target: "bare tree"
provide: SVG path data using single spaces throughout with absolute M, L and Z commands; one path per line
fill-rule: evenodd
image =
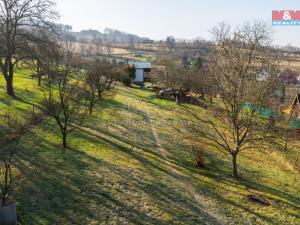
M 62 136 L 62 140 L 64 148 L 67 148 L 67 135 L 75 130 L 78 126 L 82 124 L 87 115 L 88 107 L 85 101 L 85 93 L 80 80 L 80 71 L 77 70 L 75 66 L 80 58 L 74 54 L 72 44 L 66 42 L 64 46 L 57 44 L 50 49 L 48 54 L 49 58 L 47 62 L 45 62 L 44 66 L 48 76 L 48 86 L 46 92 L 46 98 L 44 102 L 44 107 L 48 114 L 54 118 L 60 129 Z
M 229 25 L 221 24 L 212 30 L 216 42 L 211 52 L 209 70 L 219 95 L 218 103 L 215 107 L 216 119 L 210 119 L 200 118 L 194 114 L 197 119 L 202 124 L 201 129 L 197 128 L 199 135 L 217 146 L 220 151 L 231 156 L 232 160 L 232 173 L 233 177 L 238 178 L 238 173 L 237 158 L 239 153 L 249 149 L 256 150 L 259 142 L 260 144 L 272 141 L 272 135 L 266 131 L 266 126 L 262 124 L 261 120 L 257 120 L 258 114 L 258 109 L 265 106 L 276 85 L 279 72 L 277 66 L 277 52 L 270 47 L 270 31 L 267 25 L 262 22 L 256 22 L 252 24 L 248 23 L 233 30 Z M 245 105 L 251 106 L 248 109 Z
M 2 206 L 4 206 L 8 204 L 9 198 L 13 190 L 13 181 L 12 166 L 13 158 L 16 152 L 16 148 L 14 147 L 8 146 L 6 147 L 1 149 L 0 152 L 0 178 L 1 180 L 0 185 L 0 189 Z
M 129 45 L 130 49 L 134 50 L 135 48 L 136 41 L 135 40 L 134 36 L 130 36 L 129 41 L 130 47 Z
M 33 38 L 31 31 L 38 27 L 48 25 L 48 26 L 53 25 L 48 21 L 54 19 L 55 15 L 52 9 L 54 4 L 53 0 L 0 0 L 0 43 L 1 41 L 0 50 L 0 66 L 4 77 L 6 81 L 7 90 L 7 94 L 11 96 L 15 96 L 13 85 L 14 69 L 17 63 L 28 56 L 27 42 Z
M 170 83 L 170 79 L 172 74 L 172 71 L 175 67 L 176 66 L 174 61 L 175 61 L 171 56 L 167 54 L 168 53 L 164 51 L 162 52 L 161 52 L 158 58 L 158 60 L 157 64 L 159 65 L 159 69 L 160 69 L 163 75 L 160 81 L 164 87 L 169 87 Z
M 94 53 L 95 46 L 91 43 L 89 43 L 87 47 L 87 56 L 89 57 L 93 55 Z
M 176 41 L 174 37 L 172 36 L 168 36 L 166 39 L 166 44 L 169 49 L 174 49 L 176 46 Z
M 188 70 L 189 76 L 189 80 L 190 84 L 189 88 L 192 93 L 197 94 L 195 95 L 203 100 L 205 100 L 208 96 L 211 101 L 212 99 L 216 92 L 213 78 L 210 75 L 207 66 L 202 66 L 204 67 L 198 68 L 193 66 L 192 68 Z
M 106 37 L 105 40 L 104 44 L 107 55 L 110 56 L 111 55 L 113 51 L 112 46 L 112 42 L 110 38 L 108 37 Z
M 96 55 L 100 55 L 102 51 L 102 47 L 101 46 L 103 43 L 102 39 L 99 37 L 98 38 L 94 38 L 92 41 L 92 43 L 96 48 Z
M 48 48 L 51 41 L 50 37 L 45 33 L 43 34 L 36 35 L 37 38 L 29 44 L 29 48 L 28 48 L 30 56 L 25 59 L 24 62 L 35 74 L 33 74 L 33 77 L 36 77 L 38 80 L 38 86 L 41 86 L 41 82 L 42 78 L 45 74 L 43 70 L 43 65 L 42 67 L 43 62 L 47 57 L 47 53 L 46 49 Z
M 113 64 L 107 61 L 95 61 L 90 67 L 87 72 L 86 81 L 86 87 L 89 104 L 89 111 L 90 115 L 92 115 L 93 109 L 96 103 L 102 99 L 104 92 L 108 91 L 116 85 L 116 81 L 120 79 L 121 75 L 121 73 L 117 67 Z
M 161 75 L 163 74 L 159 83 L 165 88 L 172 89 L 173 94 L 172 94 L 175 99 L 177 104 L 180 105 L 181 103 L 182 97 L 186 96 L 186 94 L 190 91 L 191 83 L 192 85 L 191 78 L 192 73 L 185 66 L 181 64 L 176 62 L 176 57 L 169 55 L 165 53 L 162 53 L 159 59 L 158 64 L 161 70 L 159 74 Z
M 38 78 L 38 85 L 41 86 L 42 76 L 46 76 L 46 73 L 44 69 L 44 65 L 48 58 L 49 50 L 53 47 L 57 47 L 56 43 L 59 38 L 61 42 L 70 43 L 75 43 L 76 39 L 71 35 L 71 27 L 67 25 L 53 25 L 50 30 L 48 27 L 39 27 L 33 30 L 32 31 L 34 38 L 28 42 L 28 53 L 29 51 L 28 57 L 25 58 L 23 62 L 28 65 L 31 70 L 36 73 L 32 76 Z
M 99 101 L 100 101 L 101 98 L 98 97 L 97 90 L 97 79 L 94 73 L 90 71 L 87 72 L 86 80 L 86 84 L 85 88 L 87 95 L 87 99 L 89 103 L 89 115 L 92 115 L 95 104 Z
M 86 56 L 87 55 L 86 51 L 87 53 L 86 48 L 86 44 L 85 43 L 81 43 L 79 44 L 80 50 L 80 52 L 82 56 Z
M 42 55 L 42 50 L 39 46 L 35 46 L 35 49 L 32 51 L 33 55 L 30 61 L 28 59 L 28 64 L 30 67 L 36 74 L 33 74 L 33 78 L 34 77 L 36 76 L 38 80 L 38 86 L 42 87 L 41 86 L 42 76 L 45 75 L 42 69 L 42 63 L 41 61 L 43 56 Z

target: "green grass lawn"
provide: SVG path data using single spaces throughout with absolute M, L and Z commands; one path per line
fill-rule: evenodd
M 41 113 L 41 106 L 40 104 L 44 97 L 44 92 L 42 88 L 38 86 L 37 80 L 32 79 L 31 75 L 34 74 L 30 71 L 17 69 L 15 73 L 14 81 L 14 85 L 16 94 L 16 98 L 9 97 L 6 93 L 6 84 L 4 78 L 2 74 L 0 74 L 0 135 L 3 135 L 7 131 L 8 127 L 8 119 L 7 117 L 9 114 L 11 126 L 14 128 L 24 124 L 33 117 L 33 109 L 35 114 Z
M 69 136 L 69 149 L 63 151 L 58 129 L 51 117 L 32 129 L 21 140 L 20 149 L 16 158 L 16 163 L 22 175 L 14 194 L 17 206 L 20 225 L 53 224 L 206 224 L 300 224 L 300 186 L 299 173 L 293 165 L 299 143 L 293 143 L 294 147 L 285 152 L 275 149 L 270 152 L 266 150 L 251 152 L 239 156 L 239 169 L 243 179 L 236 181 L 230 177 L 231 170 L 230 157 L 212 148 L 206 148 L 206 168 L 201 170 L 195 168 L 191 152 L 190 132 L 187 128 L 191 119 L 185 112 L 186 107 L 196 111 L 203 116 L 209 116 L 205 110 L 186 105 L 178 106 L 173 102 L 155 99 L 151 91 L 118 87 L 96 106 L 94 115 L 90 118 L 75 132 Z M 28 72 L 19 71 L 15 79 L 17 99 L 7 98 L 2 87 L 0 91 L 1 105 L 6 111 L 7 107 L 20 118 L 30 114 L 32 102 L 38 105 L 43 96 L 43 91 L 36 89 L 36 80 L 31 79 Z M 246 196 L 251 193 L 259 193 L 267 197 L 271 204 L 270 208 L 247 202 Z M 0 80 L 0 87 L 5 84 Z

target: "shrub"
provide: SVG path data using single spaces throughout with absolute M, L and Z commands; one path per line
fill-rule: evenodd
M 193 156 L 195 161 L 195 167 L 200 169 L 205 167 L 205 156 L 203 148 L 198 146 L 193 146 L 192 149 Z
M 132 80 L 128 77 L 123 77 L 122 80 L 122 82 L 125 86 L 130 87 L 132 82 Z
M 127 74 L 130 79 L 135 79 L 136 73 L 135 75 L 136 68 L 135 70 L 135 66 L 131 65 L 126 65 L 124 69 L 125 73 Z

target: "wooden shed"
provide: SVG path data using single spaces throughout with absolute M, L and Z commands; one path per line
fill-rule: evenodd
M 151 72 L 152 66 L 150 62 L 137 62 L 129 61 L 128 64 L 134 66 L 136 71 L 135 74 L 135 78 L 134 82 L 138 84 L 143 84 L 145 82 L 150 82 L 151 80 Z
M 288 114 L 292 116 L 294 118 L 300 119 L 300 94 L 297 94 L 294 99 L 293 103 L 292 103 L 290 107 L 285 110 L 284 109 L 284 113 Z

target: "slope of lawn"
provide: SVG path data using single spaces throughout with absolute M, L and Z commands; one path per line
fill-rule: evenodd
M 16 161 L 18 167 L 22 174 L 14 195 L 16 201 L 20 224 L 24 225 L 47 224 L 249 224 L 300 224 L 300 185 L 299 174 L 293 164 L 299 144 L 294 143 L 287 153 L 277 149 L 250 152 L 239 157 L 239 168 L 243 179 L 236 181 L 230 178 L 230 158 L 211 148 L 206 148 L 206 168 L 200 170 L 195 168 L 191 150 L 190 134 L 187 128 L 191 119 L 185 112 L 187 108 L 197 110 L 200 116 L 209 116 L 204 109 L 187 105 L 177 106 L 173 102 L 155 99 L 151 91 L 118 87 L 96 106 L 94 115 L 90 118 L 75 132 L 68 137 L 71 148 L 64 151 L 61 146 L 61 142 L 57 127 L 50 117 L 34 128 L 22 138 Z M 39 102 L 43 95 L 41 91 L 26 90 L 22 82 L 27 82 L 33 86 L 35 81 L 26 74 L 16 76 L 17 94 L 22 100 L 10 99 L 12 110 L 18 115 L 22 116 L 22 111 L 30 112 L 30 102 Z M 259 193 L 267 197 L 271 204 L 268 208 L 248 201 L 246 196 L 251 193 Z M 1 89 L 1 104 L 8 105 L 5 95 Z
M 4 132 L 8 125 L 8 121 L 7 116 L 9 115 L 11 122 L 12 128 L 26 123 L 33 115 L 33 104 L 34 106 L 34 114 L 41 113 L 40 101 L 44 98 L 44 93 L 42 88 L 38 87 L 37 80 L 33 79 L 32 76 L 33 72 L 27 70 L 21 69 L 17 69 L 14 75 L 14 84 L 16 96 L 15 98 L 8 96 L 5 91 L 6 85 L 3 75 L 0 72 L 0 118 L 1 124 L 0 135 Z

